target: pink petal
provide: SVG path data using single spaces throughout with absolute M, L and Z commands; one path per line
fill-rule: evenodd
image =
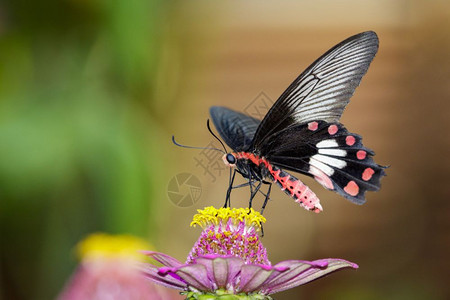
M 246 293 L 255 291 L 259 290 L 261 286 L 263 286 L 272 273 L 277 273 L 281 272 L 269 266 L 267 267 L 259 265 L 244 265 L 241 269 L 240 280 L 238 292 L 246 292 Z
M 274 274 L 267 280 L 265 285 L 263 289 L 266 293 L 272 293 L 268 290 L 281 285 L 282 285 L 289 281 L 294 279 L 301 274 L 314 267 L 324 267 L 323 264 L 317 266 L 313 266 L 313 262 L 306 261 L 291 260 L 285 261 L 276 264 L 277 268 L 282 266 L 289 269 L 289 270 L 283 273 Z
M 173 271 L 177 275 L 183 280 L 190 286 L 194 287 L 196 289 L 203 291 L 214 291 L 214 285 L 212 281 L 208 277 L 207 271 L 206 267 L 200 264 L 187 264 L 180 267 Z
M 227 288 L 227 284 L 235 285 L 237 276 L 241 270 L 241 268 L 244 264 L 244 260 L 240 258 L 232 256 L 228 257 L 212 257 L 206 256 L 204 257 L 200 257 L 196 259 L 196 262 L 205 266 L 207 270 L 208 276 L 217 286 L 214 288 Z
M 262 291 L 267 294 L 271 294 L 286 290 L 301 285 L 305 284 L 326 275 L 343 268 L 358 268 L 356 264 L 340 259 L 322 259 L 310 262 L 304 261 L 291 261 L 281 262 L 275 266 L 285 266 L 290 265 L 290 270 L 275 278 L 271 278 L 271 280 L 267 281 Z
M 163 253 L 151 251 L 142 251 L 140 252 L 154 259 L 165 266 L 170 267 L 178 267 L 184 264 L 182 263 L 176 259 Z
M 164 286 L 170 288 L 172 288 L 180 290 L 184 290 L 186 286 L 186 284 L 182 281 L 173 277 L 169 276 L 162 276 L 158 274 L 158 268 L 149 264 L 143 264 L 141 268 L 141 272 L 145 275 L 144 276 L 153 282 Z

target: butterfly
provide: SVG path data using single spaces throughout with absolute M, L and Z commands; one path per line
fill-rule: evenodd
M 330 49 L 313 63 L 291 83 L 274 104 L 262 120 L 260 120 L 228 108 L 216 106 L 210 108 L 211 118 L 221 137 L 233 151 L 223 156 L 223 162 L 234 170 L 228 190 L 225 206 L 229 205 L 231 189 L 237 172 L 247 179 L 251 194 L 250 203 L 263 184 L 269 185 L 262 209 L 267 205 L 272 183 L 276 183 L 281 189 L 303 207 L 308 210 L 319 212 L 323 210 L 320 200 L 313 191 L 288 171 L 296 172 L 312 177 L 325 188 L 336 192 L 353 203 L 360 204 L 365 203 L 365 191 L 379 191 L 381 177 L 385 175 L 384 167 L 375 163 L 372 158 L 375 152 L 363 146 L 361 136 L 350 132 L 338 121 L 378 50 L 378 38 L 375 32 L 368 31 L 350 37 Z

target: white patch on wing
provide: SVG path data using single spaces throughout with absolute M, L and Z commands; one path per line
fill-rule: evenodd
M 317 155 L 312 156 L 312 158 L 323 163 L 328 165 L 334 167 L 341 169 L 345 167 L 347 165 L 346 161 L 331 157 L 319 154 L 315 154 Z
M 338 147 L 338 144 L 335 139 L 326 139 L 328 140 L 323 140 L 316 144 L 316 147 L 321 148 L 334 148 Z
M 335 156 L 343 157 L 347 156 L 347 152 L 346 150 L 338 149 L 319 149 L 318 152 L 319 154 Z
M 309 163 L 311 165 L 315 167 L 320 170 L 327 175 L 330 176 L 334 174 L 334 169 L 327 165 L 315 159 L 314 160 L 314 156 L 310 158 Z

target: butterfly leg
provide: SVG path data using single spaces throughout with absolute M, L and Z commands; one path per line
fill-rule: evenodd
M 247 177 L 250 190 L 249 206 L 249 210 L 252 206 L 252 201 L 260 187 L 261 183 L 257 184 L 259 185 L 255 187 L 253 184 L 253 178 L 257 178 L 258 177 L 254 176 L 254 172 L 252 170 L 250 165 L 247 165 L 247 171 L 248 177 Z M 252 189 L 255 188 L 255 191 Z
M 243 175 L 236 167 L 232 173 L 230 168 L 230 172 L 229 187 L 228 186 L 225 203 L 223 207 L 231 207 L 231 199 L 230 199 L 232 189 L 248 186 L 250 187 L 250 191 L 249 208 L 251 208 L 252 204 L 252 202 L 257 193 L 260 192 L 263 196 L 267 197 L 265 201 L 266 203 L 269 197 L 269 195 L 268 194 L 264 194 L 260 189 L 262 183 L 268 184 L 269 183 L 262 180 L 256 180 L 254 179 L 258 177 L 250 176 L 246 178 L 248 178 L 248 182 L 235 186 L 233 186 L 234 181 L 236 173 L 237 172 Z M 252 174 L 252 169 L 251 171 L 250 166 L 247 174 Z M 258 185 L 254 186 L 256 181 L 258 181 Z
M 249 208 L 253 207 L 252 206 L 252 203 L 253 199 L 258 191 L 259 191 L 262 184 L 262 180 L 261 182 L 260 180 L 257 186 L 254 186 L 251 182 L 250 186 L 251 194 L 249 202 Z M 253 191 L 253 187 L 255 188 Z
M 250 182 L 248 182 L 235 186 L 233 186 L 232 189 L 235 189 L 248 186 L 250 185 Z M 265 197 L 267 197 L 269 196 L 260 189 L 257 191 Z M 255 184 L 254 186 L 255 181 L 251 181 L 251 184 L 256 188 Z M 270 183 L 263 182 L 263 183 L 268 184 Z M 270 200 L 270 199 L 271 198 L 267 199 Z
M 272 184 L 271 182 L 263 181 L 262 182 L 262 183 L 270 185 L 269 186 L 267 193 L 265 195 L 265 199 L 263 205 L 261 209 L 261 215 L 262 215 L 265 208 L 268 202 L 268 200 L 270 200 L 269 196 L 270 196 Z M 261 237 L 264 237 L 264 231 L 263 224 L 261 224 Z
M 272 184 L 273 183 L 269 182 L 263 181 L 264 184 L 268 184 L 269 185 L 268 189 L 263 205 L 261 209 L 261 215 L 262 215 L 265 208 L 268 202 L 268 200 L 270 200 L 269 196 L 270 196 Z
M 254 183 L 254 181 L 250 181 L 236 186 L 233 186 L 232 189 L 235 189 L 247 186 L 249 186 L 249 185 Z
M 233 187 L 233 183 L 235 178 L 236 170 L 237 169 L 235 169 L 231 176 L 231 171 L 230 174 L 229 186 L 227 190 L 226 198 L 224 206 L 226 208 L 231 206 L 231 202 L 230 197 L 231 191 Z

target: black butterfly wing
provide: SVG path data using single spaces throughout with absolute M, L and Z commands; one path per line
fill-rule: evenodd
M 235 151 L 247 151 L 250 146 L 256 131 L 260 123 L 260 120 L 232 110 L 224 107 L 214 106 L 210 108 L 210 114 L 213 122 L 220 135 L 227 145 L 231 147 Z
M 315 178 L 321 184 L 326 188 L 335 191 L 355 203 L 362 205 L 365 201 L 365 191 L 377 191 L 380 187 L 380 178 L 385 175 L 383 167 L 375 163 L 372 158 L 374 152 L 364 147 L 360 136 L 348 132 L 342 124 L 322 121 L 313 121 L 313 122 L 291 126 L 273 135 L 270 142 L 262 146 L 261 151 L 272 164 L 287 170 L 299 172 Z
M 378 39 L 375 32 L 369 31 L 353 36 L 343 41 L 329 50 L 306 69 L 287 89 L 279 98 L 262 121 L 255 134 L 252 144 L 254 149 L 260 149 L 263 144 L 268 143 L 272 135 L 294 124 L 306 123 L 312 121 L 322 120 L 330 123 L 339 121 L 343 111 L 368 68 L 378 49 Z

